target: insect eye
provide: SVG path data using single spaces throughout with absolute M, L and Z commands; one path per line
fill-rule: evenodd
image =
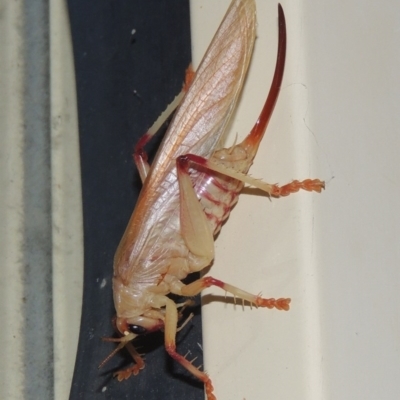
M 139 325 L 130 324 L 132 325 L 128 325 L 130 333 L 140 334 L 138 335 L 147 333 L 147 329 Z

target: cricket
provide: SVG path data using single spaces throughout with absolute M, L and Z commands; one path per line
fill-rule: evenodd
M 290 298 L 263 298 L 208 275 L 186 285 L 181 281 L 189 274 L 201 271 L 214 261 L 214 239 L 237 202 L 242 188 L 246 185 L 258 188 L 266 193 L 266 198 L 286 196 L 301 190 L 320 193 L 324 187 L 324 182 L 318 179 L 295 180 L 282 186 L 267 183 L 248 174 L 278 98 L 284 73 L 286 50 L 286 23 L 282 7 L 278 5 L 278 46 L 276 66 L 269 93 L 254 127 L 243 141 L 228 148 L 222 148 L 226 129 L 240 95 L 250 61 L 256 36 L 256 9 L 254 0 L 233 0 L 196 72 L 189 71 L 182 91 L 137 144 L 134 151 L 134 159 L 143 184 L 139 198 L 114 257 L 113 292 L 116 314 L 115 325 L 120 337 L 104 339 L 117 343 L 117 347 L 104 361 L 101 366 L 118 351 L 125 348 L 133 358 L 134 364 L 125 370 L 118 371 L 115 375 L 121 381 L 139 373 L 145 366 L 144 359 L 135 348 L 134 339 L 141 335 L 163 330 L 165 349 L 169 355 L 203 383 L 208 400 L 216 400 L 212 378 L 176 351 L 176 337 L 179 330 L 180 310 L 190 304 L 190 298 L 198 294 L 205 288 L 215 286 L 237 298 L 260 308 L 289 310 Z M 154 160 L 150 166 L 144 147 L 171 113 L 176 111 Z M 178 295 L 189 299 L 178 304 L 167 295 Z

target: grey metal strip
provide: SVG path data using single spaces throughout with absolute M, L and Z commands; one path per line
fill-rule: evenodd
M 49 37 L 49 5 L 47 0 L 30 1 L 26 0 L 24 6 L 25 66 L 24 89 L 24 178 L 24 245 L 23 249 L 24 267 L 24 292 L 23 313 L 25 317 L 24 355 L 25 361 L 24 365 L 25 399 L 54 399 L 54 385 L 53 372 L 54 368 L 53 343 L 52 268 L 51 193 L 50 112 Z

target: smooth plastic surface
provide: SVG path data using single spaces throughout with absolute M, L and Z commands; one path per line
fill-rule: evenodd
M 326 180 L 326 190 L 321 194 L 300 193 L 286 198 L 269 200 L 262 196 L 243 195 L 216 241 L 216 260 L 209 274 L 245 289 L 269 297 L 292 297 L 292 307 L 288 313 L 232 305 L 216 287 L 203 294 L 203 321 L 205 368 L 212 378 L 218 400 L 267 399 L 333 400 L 352 399 L 397 399 L 400 392 L 399 292 L 400 276 L 399 267 L 400 255 L 398 243 L 400 220 L 396 209 L 400 192 L 398 159 L 400 120 L 398 111 L 400 82 L 399 29 L 400 3 L 311 1 L 297 2 L 283 1 L 288 31 L 288 49 L 283 87 L 267 133 L 251 171 L 252 175 L 270 182 L 284 183 L 293 179 L 320 178 Z M 250 130 L 257 117 L 269 88 L 276 56 L 277 34 L 277 3 L 258 1 L 258 36 L 247 84 L 231 130 L 231 144 L 236 134 L 241 138 Z M 195 1 L 191 2 L 194 60 L 197 66 L 230 1 Z M 208 293 L 221 297 L 214 300 Z

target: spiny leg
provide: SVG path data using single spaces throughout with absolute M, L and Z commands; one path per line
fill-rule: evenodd
M 207 400 L 217 400 L 213 392 L 213 386 L 211 380 L 206 373 L 202 372 L 183 356 L 176 351 L 176 338 L 178 318 L 178 314 L 176 304 L 170 299 L 166 297 L 165 331 L 165 346 L 166 350 L 171 357 L 178 362 L 184 367 L 198 379 L 204 383 L 205 387 L 205 391 L 207 396 Z
M 283 186 L 279 186 L 275 184 L 270 184 L 258 179 L 252 177 L 246 174 L 227 167 L 213 160 L 208 160 L 202 157 L 192 154 L 189 154 L 178 157 L 177 161 L 178 165 L 185 165 L 187 170 L 189 164 L 193 164 L 194 167 L 199 166 L 218 173 L 225 176 L 236 179 L 242 182 L 258 188 L 266 192 L 268 195 L 276 197 L 285 196 L 298 191 L 301 189 L 308 191 L 315 191 L 319 193 L 325 186 L 324 182 L 317 179 L 309 179 L 302 181 L 293 181 L 293 182 Z
M 186 285 L 181 285 L 180 294 L 184 296 L 194 296 L 200 293 L 204 289 L 211 286 L 215 286 L 219 287 L 225 291 L 230 293 L 239 298 L 248 301 L 258 307 L 265 307 L 270 309 L 274 308 L 281 310 L 288 311 L 290 306 L 289 305 L 291 300 L 288 298 L 263 298 L 259 295 L 255 295 L 219 280 L 211 277 L 205 277 Z

